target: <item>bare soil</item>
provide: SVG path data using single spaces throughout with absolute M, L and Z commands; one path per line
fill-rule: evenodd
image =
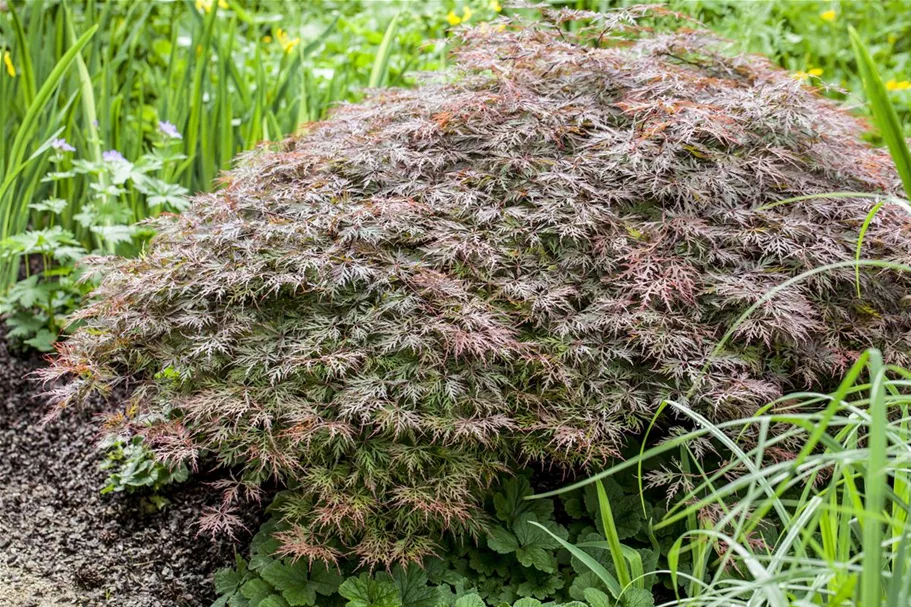
M 165 495 L 172 503 L 160 512 L 151 511 L 141 496 L 99 494 L 106 475 L 98 468 L 102 455 L 97 448 L 97 411 L 69 412 L 44 426 L 40 422 L 48 410 L 38 386 L 28 374 L 44 363 L 38 356 L 12 353 L 0 332 L 0 607 L 80 606 L 167 607 L 207 607 L 214 599 L 211 574 L 234 560 L 234 546 L 227 540 L 216 542 L 196 536 L 199 511 L 218 502 L 219 494 L 197 479 L 169 489 Z

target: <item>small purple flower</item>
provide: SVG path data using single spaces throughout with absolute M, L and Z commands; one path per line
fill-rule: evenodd
M 175 125 L 167 121 L 159 121 L 158 126 L 160 132 L 167 137 L 173 139 L 182 139 L 182 135 L 180 133 L 177 129 Z
M 51 143 L 51 147 L 55 150 L 59 152 L 74 152 L 76 148 L 71 145 L 63 138 L 54 139 Z
M 122 161 L 126 161 L 126 160 L 121 153 L 115 150 L 111 150 L 103 152 L 102 157 L 104 161 L 109 162 Z

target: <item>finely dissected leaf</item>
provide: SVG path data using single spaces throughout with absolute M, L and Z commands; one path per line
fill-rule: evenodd
M 277 477 L 292 488 L 279 556 L 334 561 L 349 557 L 380 570 L 439 554 L 441 536 L 486 537 L 491 527 L 479 496 L 523 461 L 579 473 L 603 468 L 663 405 L 683 395 L 692 412 L 714 421 L 746 417 L 790 389 L 823 391 L 868 343 L 889 343 L 889 361 L 911 364 L 911 315 L 901 303 L 911 288 L 910 274 L 882 271 L 883 260 L 911 257 L 908 216 L 886 204 L 865 231 L 864 256 L 880 262 L 861 271 L 863 301 L 857 301 L 852 263 L 856 230 L 871 206 L 869 197 L 814 198 L 773 206 L 782 200 L 834 191 L 895 194 L 896 173 L 886 158 L 859 138 L 864 125 L 762 58 L 730 56 L 724 42 L 690 30 L 670 34 L 651 26 L 665 11 L 652 6 L 598 16 L 555 12 L 540 25 L 455 31 L 453 73 L 412 90 L 385 91 L 361 103 L 344 105 L 300 136 L 241 157 L 218 192 L 197 197 L 183 215 L 153 221 L 158 234 L 140 259 L 92 259 L 87 267 L 106 275 L 46 379 L 72 374 L 69 382 L 51 382 L 61 407 L 130 384 L 140 410 L 149 414 L 162 459 L 194 463 L 204 452 L 254 485 Z M 548 522 L 550 505 L 521 504 L 518 480 L 495 501 L 502 529 L 489 532 L 492 548 L 544 568 L 541 546 L 517 540 L 517 520 Z M 246 138 L 274 130 L 276 105 L 269 102 L 266 64 L 256 61 L 257 87 L 234 83 L 251 105 L 241 131 Z M 607 488 L 618 540 L 643 531 L 635 497 L 613 495 Z M 200 105 L 187 120 L 186 153 L 197 158 L 209 143 Z M 187 68 L 186 86 L 199 88 L 209 51 Z M 111 244 L 133 237 L 114 224 L 91 233 Z M 215 30 L 214 11 L 198 24 L 207 41 Z M 609 570 L 583 551 L 604 573 L 608 590 L 617 595 Z M 223 530 L 232 519 L 214 517 L 206 529 Z M 167 367 L 180 368 L 180 382 L 158 375 Z M 83 208 L 75 220 L 98 228 Z M 480 558 L 469 557 L 475 569 L 492 568 Z

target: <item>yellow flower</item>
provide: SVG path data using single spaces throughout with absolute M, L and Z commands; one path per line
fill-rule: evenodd
M 9 76 L 15 78 L 17 74 L 15 67 L 12 62 L 11 57 L 9 51 L 5 51 L 3 54 L 3 61 L 6 67 L 7 72 Z
M 823 74 L 823 69 L 819 68 L 811 68 L 813 69 L 809 69 L 807 73 L 811 76 L 818 77 L 822 76 Z
M 201 12 L 210 13 L 212 9 L 213 5 L 213 0 L 196 0 L 195 5 L 197 10 Z M 226 0 L 218 0 L 217 4 L 219 8 L 224 9 L 229 9 L 230 7 Z
M 272 40 L 273 40 L 271 36 L 267 35 L 263 37 L 262 42 L 268 44 L 272 42 Z
M 835 10 L 829 10 L 820 14 L 820 18 L 824 20 L 824 21 L 833 22 L 837 19 L 837 14 Z
M 461 23 L 462 19 L 452 10 L 450 10 L 446 18 L 448 22 L 451 26 L 455 26 Z
M 283 29 L 279 28 L 276 32 L 276 38 L 283 49 L 285 53 L 288 53 L 300 43 L 300 38 L 290 39 L 287 33 Z
M 885 82 L 886 89 L 889 91 L 902 91 L 911 89 L 911 81 L 897 81 L 893 79 Z
M 465 6 L 463 10 L 463 15 L 462 20 L 464 21 L 468 21 L 471 17 L 473 13 L 472 9 L 468 6 Z
M 494 11 L 497 12 L 501 12 L 502 10 L 502 6 L 498 0 L 491 0 L 490 4 L 490 8 Z
M 283 48 L 286 53 L 290 53 L 300 42 L 300 38 L 296 38 L 289 41 L 282 45 Z

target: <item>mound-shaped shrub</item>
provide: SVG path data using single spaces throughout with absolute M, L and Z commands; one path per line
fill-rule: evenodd
M 421 559 L 443 532 L 472 533 L 483 526 L 478 488 L 530 461 L 581 471 L 613 457 L 665 398 L 684 399 L 717 419 L 744 415 L 784 390 L 823 388 L 864 348 L 877 344 L 907 366 L 911 318 L 904 308 L 908 277 L 878 268 L 862 268 L 857 295 L 853 267 L 841 267 L 797 282 L 760 307 L 701 375 L 712 349 L 738 316 L 774 286 L 817 266 L 852 261 L 857 235 L 872 205 L 870 199 L 822 198 L 766 207 L 788 197 L 838 191 L 892 192 L 897 182 L 887 156 L 859 140 L 864 126 L 800 81 L 760 57 L 731 56 L 705 32 L 651 33 L 624 13 L 604 17 L 561 12 L 550 25 L 487 27 L 463 32 L 451 77 L 412 90 L 380 91 L 363 103 L 344 106 L 304 135 L 244 156 L 216 194 L 200 196 L 185 215 L 157 220 L 158 235 L 143 258 L 97 260 L 106 277 L 48 377 L 73 376 L 55 395 L 63 406 L 125 381 L 134 395 L 123 416 L 140 428 L 163 459 L 191 464 L 204 454 L 240 475 L 210 525 L 228 524 L 232 497 L 273 477 L 296 491 L 285 513 L 296 525 L 282 537 L 284 553 L 314 559 L 354 554 L 368 564 Z M 862 248 L 865 257 L 911 262 L 907 219 L 888 204 L 873 220 Z M 572 35 L 560 20 L 586 18 Z

